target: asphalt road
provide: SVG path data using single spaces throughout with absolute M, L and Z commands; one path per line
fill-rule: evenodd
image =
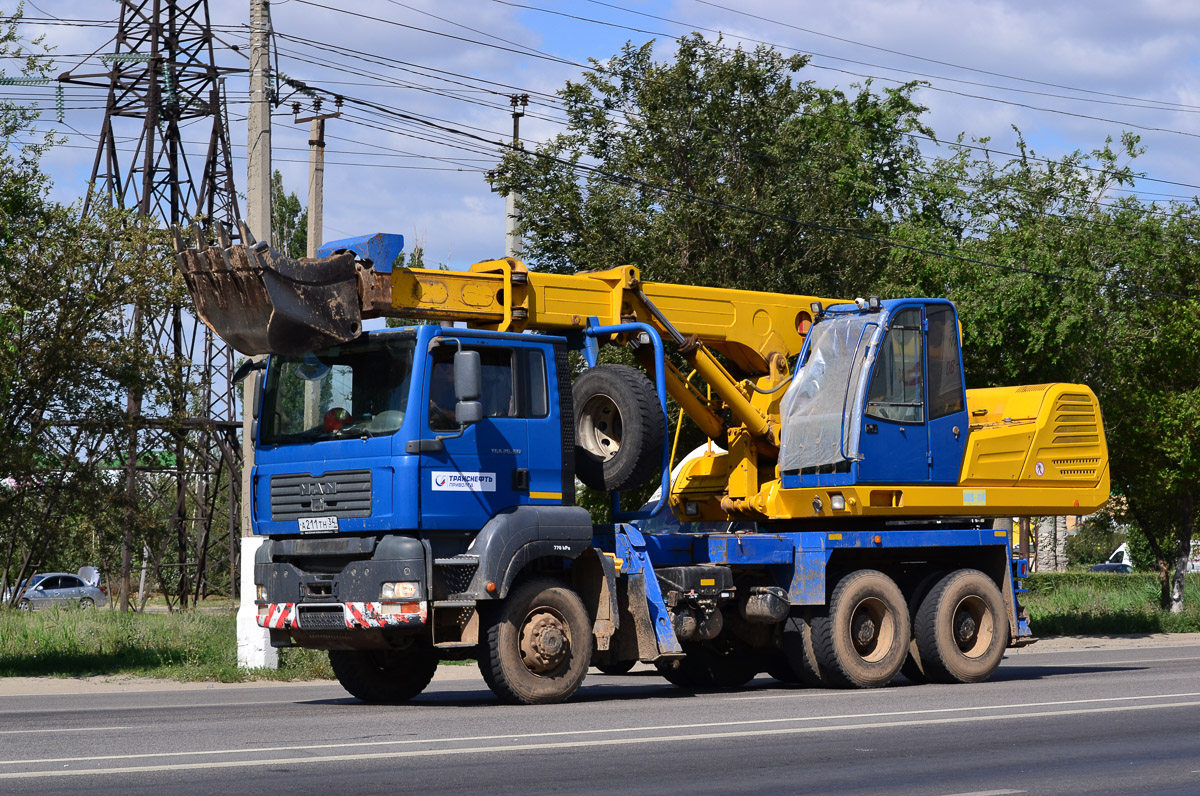
M 829 691 L 783 686 L 763 675 L 742 691 L 696 695 L 673 687 L 649 670 L 615 678 L 592 672 L 574 701 L 558 706 L 514 707 L 497 704 L 473 668 L 443 667 L 429 689 L 407 707 L 361 705 L 333 684 L 182 686 L 142 682 L 0 681 L 0 793 L 409 793 L 608 792 L 633 793 L 912 793 L 925 794 L 1200 793 L 1200 637 L 1041 644 L 1010 655 L 990 683 L 970 686 L 897 685 L 873 691 Z

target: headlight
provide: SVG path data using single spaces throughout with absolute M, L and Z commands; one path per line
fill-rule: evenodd
M 257 600 L 264 602 L 267 600 L 267 589 L 265 585 L 257 584 L 256 589 Z
M 418 593 L 418 582 L 403 581 L 401 582 L 387 582 L 382 585 L 380 598 L 383 600 L 389 600 L 412 599 L 417 597 Z

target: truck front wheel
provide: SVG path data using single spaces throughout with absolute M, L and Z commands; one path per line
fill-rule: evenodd
M 592 633 L 587 611 L 578 595 L 560 582 L 549 578 L 535 578 L 520 584 L 500 603 L 484 606 L 485 637 L 479 660 L 480 670 L 489 688 L 503 701 L 514 704 L 543 704 L 563 702 L 572 696 L 583 682 L 592 656 Z
M 438 664 L 437 652 L 427 643 L 414 640 L 408 648 L 393 650 L 329 650 L 330 663 L 336 677 L 345 690 L 362 701 L 370 703 L 395 704 L 406 702 L 422 692 L 432 679 Z
M 1007 645 L 1008 628 L 1003 599 L 996 584 L 982 572 L 972 569 L 962 569 L 948 574 L 937 583 L 921 603 L 915 622 L 916 641 L 924 674 L 930 681 L 940 683 L 971 683 L 987 680 L 998 666 Z
M 815 616 L 812 623 L 813 644 L 817 659 L 833 684 L 863 688 L 884 686 L 894 678 L 907 658 L 911 631 L 911 626 L 905 599 L 895 582 L 885 574 L 874 570 L 859 570 L 844 577 L 833 591 L 827 613 Z

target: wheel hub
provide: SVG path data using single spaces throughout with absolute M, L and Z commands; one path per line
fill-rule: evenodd
M 955 618 L 955 632 L 957 640 L 960 646 L 966 645 L 970 645 L 973 641 L 977 634 L 977 624 L 974 617 L 968 611 L 960 611 Z
M 580 444 L 588 451 L 604 461 L 610 460 L 619 452 L 623 435 L 623 426 L 620 412 L 615 402 L 607 396 L 597 395 L 587 401 L 581 409 L 578 436 Z
M 521 654 L 527 667 L 537 675 L 550 671 L 563 664 L 570 652 L 569 638 L 561 619 L 549 613 L 538 613 L 529 618 L 522 630 L 520 645 Z
M 856 615 L 853 621 L 852 635 L 855 645 L 862 651 L 870 647 L 877 636 L 877 630 L 876 623 L 868 613 L 864 612 Z

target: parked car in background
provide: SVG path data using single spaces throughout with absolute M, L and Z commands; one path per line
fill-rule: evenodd
M 66 605 L 76 605 L 83 608 L 102 606 L 106 605 L 107 597 L 105 590 L 98 585 L 93 585 L 79 575 L 67 573 L 39 573 L 28 580 L 28 586 L 24 580 L 13 589 L 6 590 L 3 598 L 6 603 L 12 598 L 14 591 L 19 594 L 24 590 L 17 604 L 20 610 L 30 610 L 55 604 Z
M 1125 563 L 1117 563 L 1109 562 L 1095 565 L 1089 570 L 1093 572 L 1103 572 L 1129 574 L 1133 572 L 1132 565 Z

